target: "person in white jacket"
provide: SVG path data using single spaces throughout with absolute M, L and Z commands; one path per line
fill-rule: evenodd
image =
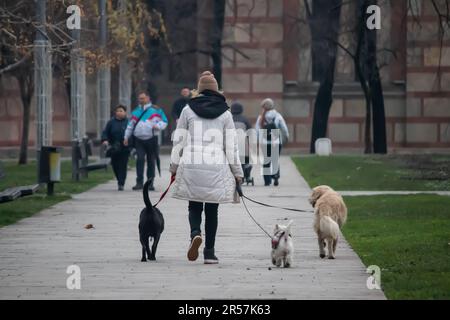
M 159 157 L 159 148 L 157 136 L 167 127 L 168 121 L 164 112 L 159 106 L 153 105 L 147 92 L 143 92 L 139 94 L 139 106 L 133 110 L 131 117 L 124 135 L 123 145 L 128 146 L 129 140 L 132 135 L 134 136 L 136 152 L 137 153 L 136 170 L 137 175 L 136 180 L 136 184 L 132 190 L 142 190 L 144 181 L 144 172 L 145 160 L 147 157 L 147 179 L 150 181 L 149 190 L 154 190 L 155 166 L 156 162 Z
M 198 84 L 197 95 L 190 99 L 188 104 L 182 111 L 173 136 L 173 145 L 170 169 L 175 178 L 175 183 L 173 187 L 172 197 L 189 201 L 188 209 L 191 241 L 187 256 L 190 261 L 195 261 L 198 257 L 198 250 L 202 243 L 201 230 L 202 211 L 205 210 L 205 231 L 206 237 L 204 252 L 204 264 L 217 264 L 218 260 L 215 254 L 215 240 L 218 223 L 218 207 L 220 203 L 237 202 L 236 183 L 241 183 L 243 174 L 239 159 L 237 139 L 233 119 L 225 98 L 219 91 L 217 82 L 213 74 L 207 71 L 201 75 Z
M 270 186 L 273 179 L 275 187 L 279 185 L 280 171 L 279 157 L 281 153 L 282 145 L 288 141 L 289 137 L 289 132 L 285 120 L 279 112 L 275 110 L 275 105 L 273 100 L 269 98 L 262 100 L 261 107 L 261 113 L 258 117 L 255 126 L 260 142 L 260 146 L 263 150 L 264 157 L 263 172 L 265 186 Z M 278 149 L 278 154 L 274 153 L 274 149 Z M 265 129 L 265 132 L 264 132 L 260 129 Z

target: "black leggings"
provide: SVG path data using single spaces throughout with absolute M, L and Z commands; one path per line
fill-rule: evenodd
M 213 249 L 215 245 L 215 238 L 217 230 L 218 222 L 218 208 L 219 204 L 215 203 L 205 203 L 205 204 L 201 202 L 189 201 L 189 207 L 188 205 L 189 215 L 189 220 L 191 231 L 191 239 L 197 235 L 201 235 L 201 226 L 203 206 L 204 204 L 205 218 L 205 235 L 206 233 L 205 248 L 208 249 Z
M 127 167 L 128 163 L 129 153 L 128 151 L 121 151 L 111 156 L 111 164 L 116 178 L 118 182 L 118 185 L 123 186 L 125 185 L 125 182 L 127 174 Z

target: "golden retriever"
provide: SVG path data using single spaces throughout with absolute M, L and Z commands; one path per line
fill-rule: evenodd
M 342 197 L 329 186 L 319 186 L 314 188 L 309 201 L 315 210 L 314 230 L 317 234 L 320 253 L 320 258 L 325 258 L 325 246 L 328 246 L 328 259 L 335 259 L 335 255 L 338 238 L 340 230 L 345 223 L 347 218 L 347 208 Z

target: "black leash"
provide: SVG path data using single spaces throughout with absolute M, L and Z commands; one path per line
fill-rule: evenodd
M 241 185 L 237 183 L 236 186 L 236 190 L 241 199 L 247 213 L 257 226 L 272 240 L 273 240 L 273 238 L 262 226 L 253 216 L 250 212 L 244 200 L 245 199 L 246 199 L 257 204 L 268 207 L 281 209 L 290 211 L 299 212 L 315 212 L 311 210 L 308 211 L 306 210 L 295 209 L 275 206 L 270 205 L 262 203 L 263 202 L 256 201 L 245 196 L 242 191 Z M 153 206 L 155 207 L 161 202 L 168 192 L 172 184 L 173 184 L 175 180 L 175 176 L 174 173 L 171 177 L 171 178 L 170 182 L 166 190 L 161 194 L 159 201 Z
M 262 203 L 263 202 L 256 201 L 249 198 L 244 195 L 240 184 L 236 183 L 236 190 L 241 199 L 247 213 L 257 226 L 273 241 L 273 237 L 263 228 L 261 224 L 257 222 L 257 221 L 250 212 L 244 200 L 245 199 L 246 199 L 257 204 L 268 207 L 281 209 L 290 211 L 301 212 L 315 212 L 311 210 L 310 211 L 297 209 L 287 208 L 274 206 Z
M 238 193 L 241 198 L 244 198 L 254 203 L 267 207 L 280 209 L 289 211 L 305 213 L 314 213 L 314 211 L 312 210 L 306 210 L 289 208 L 276 206 L 271 205 L 260 202 L 247 197 L 243 194 L 241 186 L 241 185 L 236 184 L 236 189 Z
M 247 207 L 243 197 L 241 195 L 242 202 L 245 208 L 247 213 L 259 228 L 271 239 L 273 239 L 273 238 L 256 220 L 250 212 Z

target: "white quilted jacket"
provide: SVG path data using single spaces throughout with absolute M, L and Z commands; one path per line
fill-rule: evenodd
M 172 197 L 180 199 L 202 202 L 217 203 L 223 203 L 238 202 L 238 198 L 235 192 L 235 177 L 244 177 L 238 153 L 238 147 L 235 128 L 231 113 L 228 110 L 215 119 L 206 119 L 200 117 L 187 105 L 183 110 L 177 124 L 177 128 L 172 137 L 174 143 L 171 158 L 171 172 L 176 174 L 176 179 L 173 188 Z

